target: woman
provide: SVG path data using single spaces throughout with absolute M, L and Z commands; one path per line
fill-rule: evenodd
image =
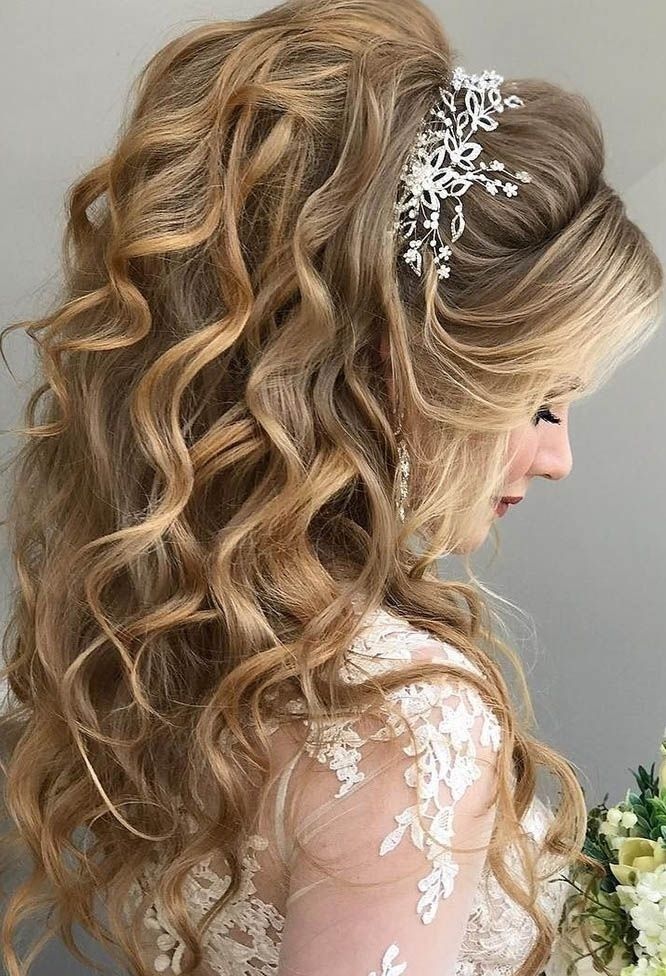
M 44 376 L 26 411 L 28 439 L 18 458 L 9 522 L 19 583 L 4 646 L 12 704 L 2 723 L 8 852 L 29 857 L 33 874 L 7 898 L 1 937 L 8 976 L 24 973 L 13 941 L 18 923 L 48 905 L 50 928 L 67 938 L 73 920 L 86 925 L 135 973 L 344 976 L 536 975 L 547 962 L 566 885 L 559 877 L 581 854 L 586 805 L 570 763 L 530 732 L 534 717 L 512 701 L 496 652 L 520 666 L 476 585 L 437 578 L 437 558 L 476 550 L 503 509 L 497 498 L 525 495 L 533 478 L 563 479 L 569 472 L 568 406 L 597 387 L 653 333 L 660 309 L 663 272 L 651 247 L 603 176 L 603 137 L 588 102 L 547 82 L 465 74 L 433 13 L 417 0 L 291 0 L 250 20 L 200 25 L 160 50 L 143 72 L 135 106 L 113 153 L 76 183 L 68 200 L 66 287 L 52 314 L 22 325 L 37 343 Z M 558 778 L 561 803 L 551 810 L 535 790 L 539 769 Z M 476 125 L 464 146 L 452 121 Z

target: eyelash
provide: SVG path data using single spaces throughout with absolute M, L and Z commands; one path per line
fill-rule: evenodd
M 544 407 L 540 410 L 539 410 L 533 419 L 534 426 L 538 426 L 539 420 L 544 419 L 551 423 L 557 424 L 561 423 L 561 419 L 555 416 L 548 407 Z

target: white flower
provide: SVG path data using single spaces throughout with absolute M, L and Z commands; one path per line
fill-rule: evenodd
M 625 967 L 621 972 L 620 976 L 665 976 L 666 970 L 666 965 L 663 961 L 651 959 L 644 956 L 639 959 L 637 964 Z
M 666 954 L 666 863 L 649 872 L 641 872 L 635 885 L 617 885 L 616 892 L 622 906 L 630 915 L 633 925 L 638 931 L 637 943 L 652 957 L 657 957 L 661 954 Z
M 637 824 L 637 816 L 631 811 L 626 811 L 617 806 L 613 806 L 607 810 L 605 818 L 599 826 L 599 833 L 606 836 L 611 846 L 617 848 L 618 843 L 622 841 L 625 835 L 622 828 L 629 829 Z
M 636 886 L 637 893 L 642 897 L 654 902 L 658 902 L 663 899 L 666 903 L 666 865 L 660 865 L 658 868 L 651 872 L 641 875 Z
M 644 899 L 639 902 L 630 912 L 631 916 L 636 928 L 650 940 L 660 940 L 666 921 L 660 906 L 651 901 Z M 640 944 L 646 944 L 644 941 Z

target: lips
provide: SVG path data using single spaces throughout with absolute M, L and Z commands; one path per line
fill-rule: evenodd
M 523 496 L 503 496 L 500 500 L 508 504 L 516 504 L 523 500 Z

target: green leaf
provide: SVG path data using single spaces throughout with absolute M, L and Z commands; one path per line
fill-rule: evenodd
M 606 865 L 609 863 L 609 857 L 606 851 L 597 843 L 593 841 L 586 840 L 583 846 L 583 850 L 587 855 L 600 862 L 601 864 Z

